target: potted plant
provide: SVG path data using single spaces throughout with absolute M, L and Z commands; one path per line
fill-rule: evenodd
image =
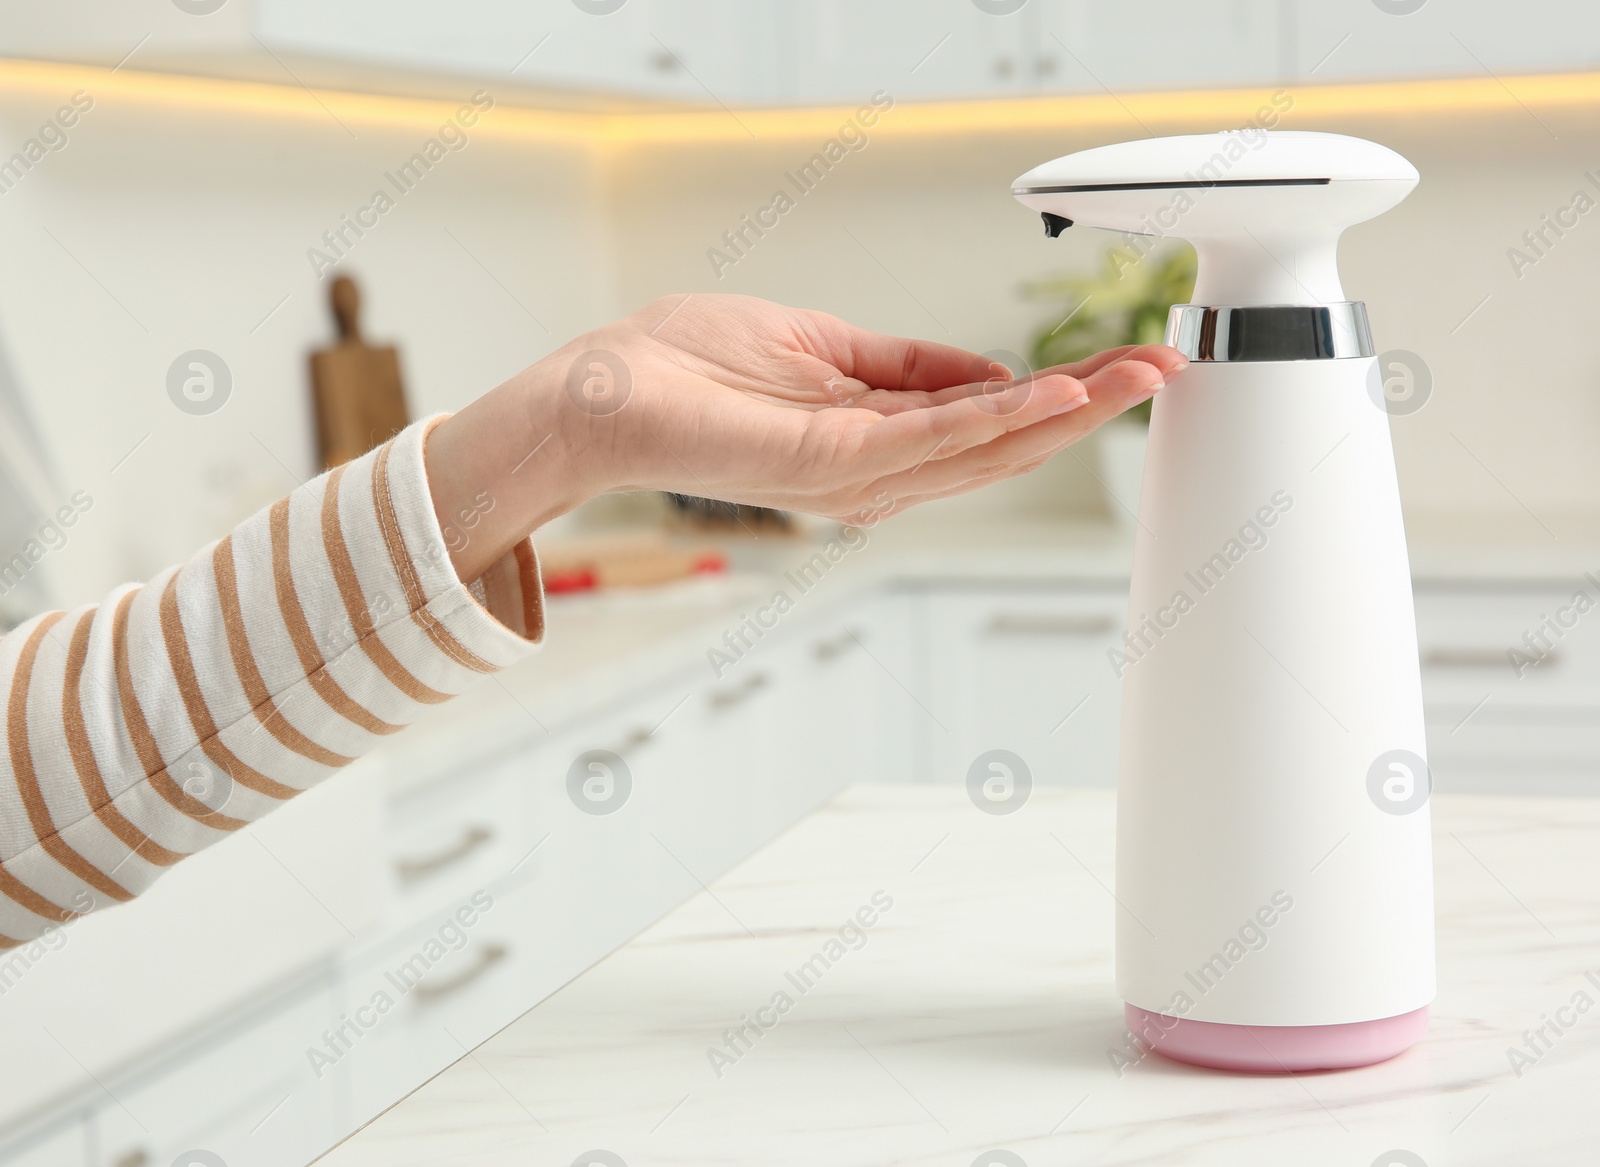
M 1028 283 L 1024 290 L 1028 298 L 1063 302 L 1063 312 L 1035 335 L 1029 361 L 1035 370 L 1078 361 L 1105 349 L 1132 344 L 1161 343 L 1171 305 L 1189 301 L 1196 272 L 1195 253 L 1185 244 L 1173 244 L 1137 257 L 1124 248 L 1107 252 L 1100 271 L 1090 276 L 1062 275 Z M 1097 432 L 1098 477 L 1113 515 L 1121 524 L 1131 526 L 1137 513 L 1151 404 L 1146 400 Z

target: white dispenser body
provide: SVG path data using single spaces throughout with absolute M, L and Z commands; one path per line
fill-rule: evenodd
M 1427 802 L 1403 814 L 1372 793 L 1372 773 L 1407 775 L 1383 759 L 1394 751 L 1426 757 L 1411 585 L 1387 415 L 1369 394 L 1373 358 L 1190 364 L 1155 400 L 1135 551 L 1123 696 L 1117 839 L 1117 981 L 1123 1000 L 1152 1012 L 1209 1022 L 1281 1026 L 1328 1025 L 1392 1017 L 1428 1004 L 1435 987 L 1430 824 Z
M 1012 193 L 1043 216 L 1048 235 L 1075 224 L 1192 241 L 1200 262 L 1192 304 L 1173 308 L 1168 335 L 1193 361 L 1155 398 L 1135 548 L 1123 682 L 1117 859 L 1117 979 L 1133 1023 L 1148 1013 L 1181 1020 L 1152 1029 L 1172 1057 L 1229 1068 L 1303 1069 L 1368 1063 L 1394 1054 L 1420 1036 L 1434 991 L 1434 942 L 1428 778 L 1412 593 L 1387 414 L 1368 387 L 1376 366 L 1363 305 L 1345 300 L 1335 260 L 1340 233 L 1400 203 L 1419 181 L 1415 167 L 1385 146 L 1341 135 L 1292 131 L 1248 131 L 1148 139 L 1093 148 L 1047 162 L 1017 179 Z

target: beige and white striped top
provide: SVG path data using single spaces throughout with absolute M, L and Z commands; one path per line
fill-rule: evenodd
M 543 635 L 542 594 L 533 548 L 526 540 L 469 587 L 456 578 L 429 495 L 422 444 L 434 419 L 414 425 L 384 446 L 311 482 L 249 520 L 181 567 L 170 568 L 148 584 L 119 586 L 99 605 L 35 617 L 0 640 L 0 738 L 0 947 L 14 947 L 90 911 L 137 896 L 174 863 L 264 815 L 406 726 L 425 708 L 463 692 L 476 678 L 525 657 Z

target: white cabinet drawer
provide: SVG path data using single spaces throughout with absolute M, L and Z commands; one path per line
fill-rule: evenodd
M 0 1167 L 89 1167 L 89 1125 L 81 1120 L 38 1137 L 26 1138 L 9 1147 L 0 1148 Z
M 1445 700 L 1465 698 L 1476 700 L 1487 692 L 1500 702 L 1541 703 L 1550 700 L 1584 700 L 1600 702 L 1600 587 L 1576 585 L 1569 587 L 1498 588 L 1494 590 L 1419 588 L 1416 597 L 1419 648 L 1426 696 Z
M 429 913 L 405 932 L 342 966 L 335 992 L 337 1024 L 344 1028 L 330 1038 L 316 1034 L 308 1041 L 316 1054 L 306 1056 L 318 1085 L 344 1100 L 343 1122 L 350 1130 L 376 1115 L 498 1030 L 563 982 L 554 978 L 539 981 L 536 952 L 556 939 L 531 934 L 514 892 L 526 884 L 531 860 L 511 879 L 461 892 L 459 901 Z
M 905 687 L 909 676 L 909 600 L 901 593 L 853 604 L 849 610 L 811 624 L 786 649 L 785 679 L 795 696 L 783 704 L 781 761 L 802 775 L 835 777 L 840 786 L 857 781 L 904 782 L 912 779 L 913 727 L 921 715 Z
M 1431 770 L 1442 790 L 1560 793 L 1600 793 L 1600 588 L 1578 580 L 1571 585 L 1536 585 L 1475 588 L 1419 587 L 1416 598 L 1419 646 Z
M 529 746 L 512 755 L 471 768 L 476 772 L 437 781 L 390 803 L 387 837 L 387 875 L 394 893 L 387 920 L 391 929 L 402 928 L 428 913 L 452 906 L 472 891 L 507 876 L 537 839 L 532 808 L 535 749 Z
M 1437 789 L 1453 793 L 1520 793 L 1561 795 L 1600 795 L 1600 709 L 1581 710 L 1475 707 L 1451 704 L 1425 707 L 1429 763 Z
M 933 747 L 926 763 L 931 780 L 965 782 L 970 765 L 985 751 L 1006 750 L 1022 758 L 1037 785 L 1104 786 L 1115 782 L 1120 710 L 1120 682 L 1108 653 L 1122 644 L 1127 597 L 1121 590 L 1018 589 L 978 593 L 929 593 L 923 616 L 929 664 L 929 717 L 936 723 L 929 735 Z
M 341 1136 L 337 1095 L 316 1081 L 308 1070 L 306 1049 L 337 1021 L 325 978 L 242 1025 L 227 1029 L 203 1043 L 178 1050 L 160 1066 L 131 1082 L 112 1080 L 106 1084 L 115 1098 L 105 1098 L 90 1120 L 92 1148 L 89 1167 L 122 1167 L 132 1164 L 167 1167 L 189 1151 L 209 1152 L 229 1167 L 271 1167 L 308 1162 Z

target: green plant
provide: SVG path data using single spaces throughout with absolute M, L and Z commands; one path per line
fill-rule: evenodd
M 1104 349 L 1125 345 L 1163 342 L 1169 308 L 1174 304 L 1187 302 L 1192 292 L 1196 269 L 1195 253 L 1186 245 L 1179 245 L 1133 260 L 1125 249 L 1107 252 L 1100 272 L 1090 275 L 1060 275 L 1024 284 L 1024 294 L 1028 299 L 1064 302 L 1063 312 L 1035 335 L 1029 354 L 1030 366 L 1036 370 L 1081 360 Z M 1148 401 L 1131 410 L 1124 416 L 1148 423 L 1150 406 Z

